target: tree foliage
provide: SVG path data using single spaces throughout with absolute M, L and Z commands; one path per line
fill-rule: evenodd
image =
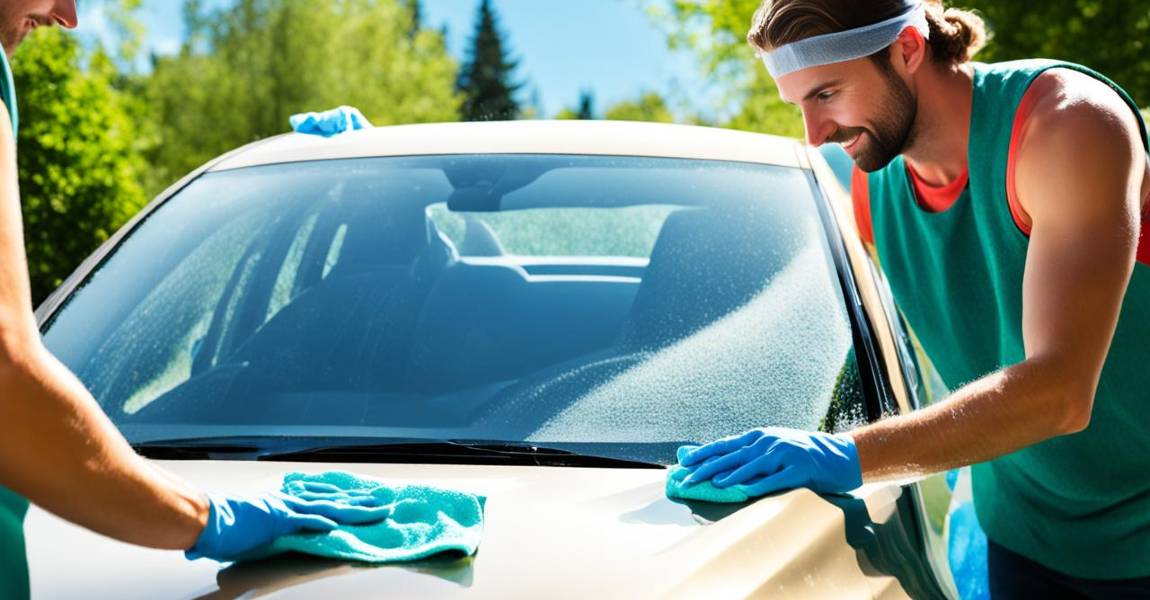
M 587 89 L 583 89 L 580 94 L 576 108 L 564 108 L 556 115 L 556 119 L 567 120 L 591 120 L 595 119 L 594 99 L 593 93 Z
M 593 93 L 589 90 L 583 90 L 581 93 L 579 103 L 579 108 L 577 114 L 579 120 L 591 120 L 595 119 L 594 98 Z
M 590 121 L 595 120 L 595 95 L 590 90 L 582 89 L 578 95 L 578 101 L 574 108 L 570 107 L 563 108 L 555 118 L 561 121 Z
M 522 87 L 522 82 L 515 81 L 514 74 L 518 62 L 510 58 L 505 37 L 499 26 L 497 15 L 489 0 L 482 0 L 477 13 L 475 29 L 464 64 L 459 74 L 458 88 L 464 97 L 461 112 L 462 119 L 466 121 L 497 120 L 510 120 L 519 116 L 520 105 L 514 94 Z
M 12 60 L 21 119 L 17 156 L 27 253 L 34 301 L 39 303 L 90 253 L 145 204 L 146 199 L 142 185 L 148 167 L 141 152 L 146 141 L 139 131 L 133 100 L 112 86 L 118 74 L 111 58 L 100 49 L 86 53 L 74 37 L 57 30 L 40 30 L 27 39 Z
M 441 32 L 422 30 L 412 37 L 413 4 L 394 0 L 242 0 L 213 12 L 205 12 L 197 0 L 188 0 L 184 8 L 188 37 L 178 55 L 153 57 L 153 72 L 147 79 L 146 99 L 160 125 L 163 142 L 151 159 L 169 182 L 213 157 L 245 143 L 287 131 L 290 114 L 330 108 L 344 104 L 356 106 L 376 125 L 455 120 L 460 102 L 453 88 L 457 65 L 448 55 Z
M 1145 0 L 1049 0 L 1038 5 L 1023 2 L 1000 0 L 962 0 L 953 5 L 978 10 L 993 31 L 993 40 L 979 56 L 979 60 L 994 61 L 1040 57 L 1073 61 L 1100 71 L 1128 91 L 1140 106 L 1150 106 L 1150 3 Z
M 661 95 L 656 92 L 645 92 L 636 100 L 630 100 L 617 103 L 608 108 L 605 114 L 606 119 L 611 120 L 636 121 L 670 123 L 676 122 L 674 116 Z
M 404 0 L 404 3 L 410 15 L 409 38 L 415 38 L 423 28 L 423 17 L 422 0 Z
M 745 40 L 752 16 L 761 0 L 671 0 L 665 21 L 670 25 L 670 42 L 673 48 L 685 47 L 695 50 L 700 58 L 700 66 L 707 71 L 711 80 L 726 88 L 724 103 L 740 107 L 736 113 L 720 125 L 731 128 L 795 137 L 803 136 L 803 126 L 800 114 L 796 108 L 782 102 L 776 86 Z

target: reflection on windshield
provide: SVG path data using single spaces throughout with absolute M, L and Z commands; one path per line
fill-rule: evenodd
M 254 168 L 204 175 L 149 217 L 66 303 L 45 332 L 46 343 L 89 387 L 118 425 L 138 438 L 156 439 L 175 429 L 184 437 L 272 434 L 495 440 L 613 445 L 615 456 L 685 440 L 703 440 L 764 424 L 811 428 L 827 423 L 835 382 L 856 381 L 849 325 L 806 176 L 797 169 L 705 161 L 608 157 L 497 156 L 361 159 Z M 861 397 L 836 398 L 834 410 L 856 410 Z
M 829 407 L 837 373 L 822 367 L 842 362 L 851 343 L 850 332 L 832 321 L 809 319 L 810 314 L 824 314 L 834 310 L 834 298 L 819 279 L 809 276 L 824 268 L 825 259 L 814 242 L 798 253 L 789 265 L 748 303 L 691 335 L 644 358 L 641 362 L 600 382 L 589 383 L 586 394 L 565 408 L 529 437 L 533 440 L 594 440 L 606 438 L 641 443 L 671 439 L 683 431 L 692 431 L 696 440 L 710 440 L 761 424 L 762 414 L 770 414 L 773 422 L 814 431 Z M 792 347 L 800 338 L 803 342 L 801 352 Z M 666 407 L 675 409 L 653 420 Z M 794 401 L 809 397 L 809 402 Z

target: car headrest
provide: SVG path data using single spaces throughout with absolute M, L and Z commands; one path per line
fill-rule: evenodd
M 382 267 L 409 266 L 428 244 L 428 231 L 424 203 L 419 199 L 396 194 L 373 182 L 351 185 L 346 189 L 340 202 L 344 203 L 344 219 L 347 229 L 340 254 L 338 270 L 359 270 Z
M 688 336 L 746 304 L 767 286 L 774 275 L 784 268 L 804 244 L 806 233 L 795 230 L 795 224 L 800 222 L 782 202 L 758 201 L 728 206 L 684 209 L 672 213 L 662 226 L 623 333 L 622 345 L 629 350 L 642 350 L 662 347 Z

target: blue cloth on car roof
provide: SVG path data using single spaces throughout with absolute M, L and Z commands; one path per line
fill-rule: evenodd
M 341 106 L 337 108 L 322 112 L 311 112 L 292 115 L 289 120 L 294 132 L 305 134 L 319 135 L 325 137 L 329 137 L 349 131 L 371 128 L 372 124 L 363 115 L 358 109 L 348 106 Z
M 392 508 L 391 515 L 383 521 L 364 525 L 344 525 L 330 532 L 309 532 L 284 536 L 244 557 L 246 561 L 291 551 L 338 559 L 377 563 L 413 561 L 443 552 L 457 552 L 465 556 L 473 555 L 478 548 L 483 530 L 485 497 L 469 493 L 421 485 L 392 485 L 344 472 L 334 471 L 320 474 L 289 473 L 283 479 L 283 492 L 290 494 L 298 492 L 308 483 L 328 484 L 346 491 L 366 491 Z

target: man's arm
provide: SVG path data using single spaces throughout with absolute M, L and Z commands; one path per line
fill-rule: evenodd
M 0 102 L 0 483 L 53 513 L 98 532 L 128 542 L 165 549 L 186 549 L 192 546 L 208 521 L 209 505 L 205 496 L 173 476 L 159 476 L 155 469 L 134 452 L 81 383 L 43 347 L 32 310 L 19 203 L 14 141 L 8 111 Z
M 1023 286 L 1023 330 L 1026 360 L 964 386 L 943 402 L 914 413 L 876 423 L 853 432 L 864 481 L 929 473 L 989 460 L 1057 436 L 1081 431 L 1088 425 L 1098 381 L 1116 327 L 1121 305 L 1133 269 L 1138 233 L 1139 200 L 1145 154 L 1137 125 L 1129 108 L 1103 84 L 1092 79 L 1050 73 L 1035 83 L 1053 86 L 1035 108 L 1030 129 L 1023 139 L 1015 174 L 1018 194 L 1033 223 Z M 1073 80 L 1076 85 L 1065 85 L 1064 76 Z

